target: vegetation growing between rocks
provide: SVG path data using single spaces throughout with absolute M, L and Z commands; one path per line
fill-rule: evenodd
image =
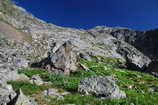
M 18 72 L 18 73 L 22 73 L 29 77 L 33 77 L 31 76 L 36 75 L 38 74 L 41 75 L 46 73 L 47 75 L 48 73 L 48 71 L 43 69 L 39 69 L 31 68 L 27 68 L 23 69 L 19 69 Z
M 132 103 L 135 105 L 156 105 L 158 104 L 157 100 L 158 95 L 158 91 L 150 91 L 151 89 L 158 88 L 158 78 L 148 74 L 134 71 L 130 71 L 125 69 L 118 68 L 121 67 L 119 66 L 124 64 L 124 62 L 119 59 L 100 57 L 94 57 L 92 61 L 88 61 L 83 59 L 80 59 L 80 63 L 86 66 L 89 70 L 87 71 L 80 69 L 75 72 L 70 74 L 70 76 L 66 76 L 61 74 L 49 74 L 46 70 L 30 69 L 20 70 L 19 73 L 23 73 L 30 77 L 34 75 L 39 74 L 44 81 L 51 81 L 53 85 L 52 87 L 53 87 L 69 91 L 71 94 L 64 97 L 64 100 L 58 100 L 54 98 L 48 98 L 51 100 L 46 104 L 51 105 L 71 104 L 80 105 L 84 105 L 88 104 L 93 105 L 129 105 Z M 116 82 L 119 86 L 121 90 L 125 91 L 127 98 L 121 99 L 100 99 L 94 96 L 84 96 L 78 93 L 77 90 L 79 82 L 86 77 L 90 76 L 92 75 L 113 76 L 116 80 Z M 26 94 L 31 95 L 29 94 L 36 93 L 37 91 L 41 91 L 46 88 L 44 87 L 32 85 L 28 83 L 11 81 L 10 84 L 12 84 L 14 88 L 22 88 Z
M 49 87 L 45 86 L 40 86 L 33 84 L 30 83 L 25 81 L 8 81 L 8 84 L 11 84 L 13 87 L 13 89 L 20 89 L 21 88 L 24 93 L 24 94 L 29 95 L 37 94 L 37 93 L 41 92 Z

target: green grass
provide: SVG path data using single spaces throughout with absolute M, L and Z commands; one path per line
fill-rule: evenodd
M 51 103 L 53 103 L 49 105 L 56 105 L 67 104 L 84 105 L 90 104 L 91 105 L 129 105 L 132 103 L 136 105 L 158 105 L 158 101 L 157 103 L 158 97 L 158 92 L 156 92 L 152 93 L 148 92 L 148 89 L 153 86 L 158 86 L 158 79 L 148 74 L 138 72 L 128 71 L 124 69 L 114 69 L 111 73 L 117 80 L 117 82 L 116 82 L 119 86 L 121 90 L 125 91 L 127 98 L 121 99 L 100 99 L 96 97 L 92 96 L 83 96 L 77 93 L 66 96 L 65 96 L 64 100 L 60 100 L 52 99 Z M 78 72 L 85 74 L 80 77 L 80 78 L 86 76 L 90 73 L 88 73 Z M 134 86 L 131 88 L 125 88 L 130 85 Z M 79 78 L 79 74 L 72 74 L 74 75 Z M 92 75 L 94 75 L 93 73 Z
M 24 69 L 20 69 L 19 68 L 18 73 L 22 73 L 29 77 L 33 77 L 31 76 L 36 75 L 38 74 L 40 75 L 44 74 L 48 74 L 48 71 L 43 69 L 38 69 L 30 68 L 26 68 Z
M 8 81 L 8 84 L 11 84 L 13 87 L 13 89 L 16 89 L 14 90 L 19 89 L 21 88 L 25 95 L 31 95 L 41 92 L 49 87 L 45 86 L 40 86 L 33 84 L 30 83 L 25 81 Z
M 52 103 L 49 105 L 55 105 L 68 104 L 83 105 L 89 105 L 87 104 L 92 105 L 130 105 L 132 103 L 136 105 L 157 105 L 157 95 L 153 95 L 148 97 L 143 96 L 145 97 L 139 96 L 135 97 L 131 97 L 123 99 L 100 99 L 93 96 L 82 96 L 79 94 L 74 94 L 66 96 L 65 96 L 64 100 L 60 100 L 52 99 L 53 100 L 49 103 Z M 151 101 L 150 99 L 152 99 L 149 97 L 153 97 L 155 99 Z
M 129 105 L 132 103 L 136 105 L 158 105 L 158 92 L 149 92 L 148 89 L 152 87 L 158 87 L 158 78 L 155 77 L 151 75 L 145 73 L 127 70 L 128 69 L 123 69 L 119 68 L 120 64 L 122 65 L 125 62 L 120 61 L 119 59 L 107 58 L 97 57 L 93 57 L 93 61 L 89 61 L 82 59 L 79 62 L 88 67 L 90 71 L 84 71 L 86 70 L 79 69 L 75 72 L 71 73 L 70 76 L 60 75 L 62 74 L 57 75 L 53 74 L 49 74 L 46 72 L 39 73 L 39 71 L 37 70 L 41 77 L 46 81 L 51 81 L 53 85 L 55 88 L 59 88 L 72 92 L 72 94 L 67 96 L 65 96 L 64 100 L 51 99 L 51 102 L 47 104 L 50 105 L 58 105 L 65 104 L 86 105 L 88 104 L 93 105 Z M 119 86 L 121 90 L 125 91 L 127 98 L 121 99 L 100 99 L 94 96 L 83 96 L 77 92 L 78 85 L 80 81 L 86 77 L 93 76 L 91 75 L 96 75 L 109 76 L 109 75 L 113 76 L 116 80 L 117 85 Z M 28 76 L 32 76 L 32 75 L 37 73 L 33 72 L 35 73 L 30 72 L 30 70 L 26 70 L 26 72 L 21 72 L 27 74 Z
M 84 79 L 82 77 L 70 76 L 68 76 L 60 74 L 44 74 L 41 76 L 43 80 L 47 81 L 51 81 L 54 87 L 61 88 L 62 88 L 68 91 L 75 92 L 77 91 L 78 85 L 80 81 L 80 80 Z

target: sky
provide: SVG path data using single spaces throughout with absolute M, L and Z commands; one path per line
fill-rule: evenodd
M 51 23 L 60 26 L 78 28 L 84 29 L 88 29 L 92 28 L 96 26 L 107 26 L 116 27 L 114 26 L 126 27 L 139 30 L 153 29 L 158 28 L 158 0 L 13 0 L 17 3 L 16 4 L 24 8 L 35 16 L 49 23 Z

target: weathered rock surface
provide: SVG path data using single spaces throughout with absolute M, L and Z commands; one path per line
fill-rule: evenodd
M 99 26 L 97 27 L 93 29 L 92 29 L 88 31 L 96 37 L 96 38 L 101 35 L 105 35 L 108 34 L 114 37 L 111 42 L 113 47 L 114 45 L 115 46 L 115 50 L 119 54 L 127 61 L 127 65 L 130 66 L 128 67 L 136 70 L 144 70 L 148 67 L 151 62 L 151 58 L 150 57 L 145 55 L 137 46 L 136 48 L 136 43 L 140 41 L 137 40 L 141 38 L 139 37 L 143 37 L 144 33 L 144 32 L 132 30 L 130 29 L 118 27 L 114 28 L 108 27 L 99 27 Z M 141 40 L 140 44 L 142 42 Z M 143 48 L 143 47 L 144 46 L 140 47 Z M 112 46 L 111 48 L 113 48 L 114 49 Z
M 26 96 L 25 96 L 21 90 L 19 90 L 19 93 L 18 91 L 15 101 L 16 99 L 15 104 L 16 105 L 38 105 L 33 99 Z
M 40 85 L 44 84 L 44 82 L 39 75 L 33 75 L 30 80 L 30 83 L 38 85 Z
M 13 101 L 16 96 L 16 93 L 13 91 L 12 86 L 8 85 L 5 85 L 5 87 L 3 86 L 4 87 L 0 87 L 0 105 L 8 105 L 6 104 L 11 103 L 12 99 Z
M 64 70 L 64 72 L 68 72 L 69 73 L 70 71 L 74 71 L 78 68 L 76 67 L 77 59 L 77 58 L 74 52 L 73 51 L 74 46 L 71 41 L 69 41 L 65 42 L 61 47 L 58 47 L 60 48 L 56 50 L 54 54 L 53 51 L 50 56 L 51 60 L 52 63 L 55 68 Z
M 85 94 L 89 95 L 87 94 L 95 95 L 99 97 L 112 98 L 125 98 L 126 96 L 126 95 L 123 91 L 122 92 L 119 88 L 115 83 L 115 81 L 111 78 L 113 77 L 109 77 L 95 76 L 90 76 L 92 77 L 88 77 L 81 81 L 79 85 L 78 90 L 81 93 Z
M 151 60 L 150 58 L 146 56 L 134 47 L 130 45 L 129 44 L 122 41 L 118 41 L 117 43 L 118 49 L 117 47 L 117 52 L 120 54 L 126 59 L 127 65 L 130 69 L 139 70 L 144 70 L 148 67 L 149 67 L 150 62 L 151 64 Z
M 53 48 L 54 49 L 51 56 L 51 61 L 56 69 L 63 69 L 68 68 L 71 70 L 75 69 L 75 58 L 73 54 L 73 51 L 69 51 L 69 55 L 68 56 L 74 59 L 73 62 L 69 63 L 71 59 L 67 60 L 68 57 L 63 57 L 61 60 L 61 56 L 65 56 L 65 49 L 69 48 L 73 50 L 69 47 L 76 46 L 78 52 L 85 54 L 87 59 L 90 59 L 89 56 L 103 56 L 119 58 L 124 59 L 128 61 L 127 63 L 131 65 L 132 63 L 133 68 L 138 68 L 142 70 L 147 67 L 150 62 L 149 56 L 150 54 L 149 50 L 145 49 L 145 50 L 140 49 L 146 44 L 143 42 L 143 38 L 145 38 L 146 42 L 149 42 L 148 46 L 156 46 L 156 39 L 154 45 L 149 43 L 153 41 L 148 40 L 148 36 L 152 38 L 152 32 L 145 32 L 137 31 L 125 28 L 115 27 L 116 28 L 106 27 L 98 27 L 88 30 L 82 30 L 67 28 L 60 27 L 50 24 L 45 23 L 44 21 L 40 20 L 28 13 L 23 9 L 10 3 L 8 0 L 4 0 L 4 2 L 1 2 L 1 6 L 0 11 L 1 9 L 0 17 L 2 21 L 1 23 L 0 32 L 5 35 L 4 39 L 16 40 L 15 43 L 14 49 L 18 49 L 18 53 L 14 55 L 23 55 L 19 59 L 24 62 L 19 63 L 19 65 L 22 64 L 26 67 L 28 62 L 32 63 L 37 61 L 38 62 L 48 57 L 47 52 Z M 72 40 L 70 41 L 74 43 L 68 45 L 68 40 Z M 118 45 L 115 43 L 120 43 L 120 39 L 123 44 Z M 8 23 L 13 26 L 11 27 L 5 23 Z M 64 62 L 62 61 L 66 62 L 59 65 L 59 62 Z M 52 43 L 52 39 L 56 41 Z M 18 33 L 16 29 L 20 30 Z M 8 32 L 4 32 L 5 29 Z M 64 48 L 64 42 L 66 46 Z M 2 6 L 5 4 L 7 6 Z M 124 51 L 120 51 L 120 49 L 123 50 Z M 55 48 L 54 46 L 55 43 Z
M 11 85 L 2 85 L 4 86 L 0 86 L 0 105 L 38 105 L 33 99 L 28 97 L 24 95 L 22 91 L 20 90 L 16 92 L 13 90 Z
M 65 73 L 69 74 L 71 70 L 72 71 L 75 71 L 77 68 L 77 57 L 75 51 L 73 50 L 75 46 L 74 46 L 70 40 L 69 40 L 67 41 L 66 41 L 62 44 L 59 46 L 58 47 L 57 43 L 53 43 L 53 45 L 51 45 L 48 53 L 48 57 L 41 61 L 42 62 L 37 63 L 37 68 L 38 66 L 49 70 L 52 72 L 54 72 L 55 68 L 56 69 L 63 71 Z
M 58 90 L 53 88 L 49 88 L 51 89 L 48 89 L 44 91 L 43 92 L 44 97 L 45 96 L 49 96 L 53 98 L 64 99 L 64 96 L 70 94 L 69 92 L 58 92 Z

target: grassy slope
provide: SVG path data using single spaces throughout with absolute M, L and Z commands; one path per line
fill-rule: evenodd
M 99 60 L 95 58 L 94 61 L 88 61 L 81 59 L 83 60 L 79 61 L 90 69 L 89 73 L 83 70 L 78 70 L 77 72 L 73 73 L 68 77 L 69 76 L 59 75 L 52 75 L 40 70 L 32 70 L 34 69 L 21 71 L 21 73 L 23 73 L 29 76 L 31 76 L 34 74 L 40 74 L 41 77 L 46 81 L 50 81 L 53 83 L 53 87 L 60 88 L 72 92 L 72 94 L 64 97 L 66 98 L 63 100 L 50 99 L 49 103 L 46 104 L 49 105 L 57 105 L 66 104 L 87 105 L 87 104 L 94 105 L 131 105 L 129 104 L 133 103 L 136 105 L 158 105 L 158 92 L 149 92 L 148 89 L 152 87 L 158 87 L 158 78 L 155 78 L 155 77 L 148 74 L 142 73 L 141 72 L 129 71 L 125 69 L 121 69 L 117 67 L 122 63 L 117 59 L 107 58 L 100 58 L 99 56 Z M 127 95 L 127 98 L 123 99 L 99 99 L 94 96 L 82 96 L 81 94 L 77 93 L 77 87 L 80 81 L 81 80 L 90 75 L 101 75 L 105 76 L 109 75 L 114 76 L 116 80 L 118 85 L 119 85 L 120 89 L 125 91 Z M 23 88 L 21 89 L 26 91 L 24 87 L 28 87 L 26 86 L 18 86 L 18 88 Z M 17 87 L 14 83 L 15 82 L 11 83 L 15 89 Z M 17 85 L 21 84 L 17 82 Z M 39 99 L 42 100 L 44 99 Z

